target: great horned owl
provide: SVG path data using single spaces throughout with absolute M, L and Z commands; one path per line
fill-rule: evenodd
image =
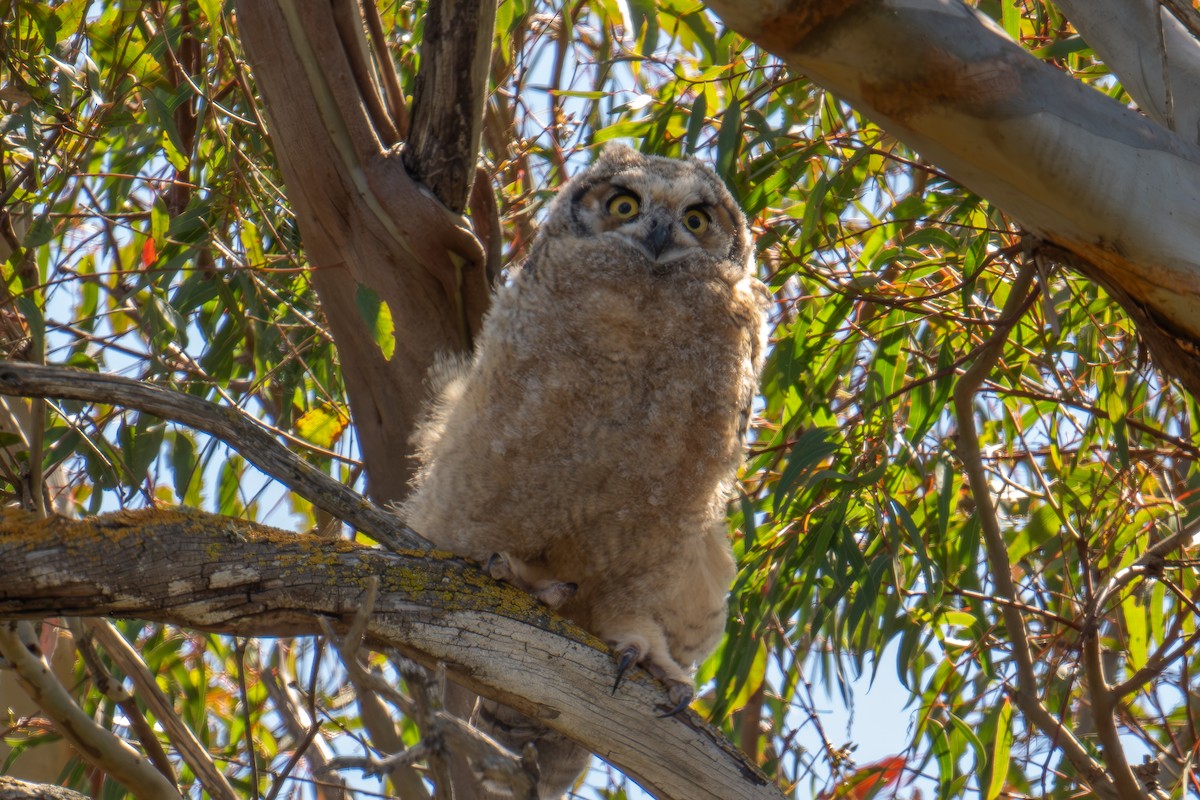
M 618 677 L 635 662 L 666 682 L 673 714 L 692 700 L 692 666 L 711 652 L 721 636 L 734 567 L 725 524 L 727 496 L 738 465 L 763 351 L 762 329 L 766 290 L 753 276 L 753 242 L 744 217 L 719 178 L 700 162 L 645 156 L 623 146 L 609 146 L 594 164 L 562 187 L 524 262 L 494 299 L 471 360 L 439 370 L 439 393 L 417 438 L 421 465 L 404 512 L 409 524 L 440 547 L 491 565 L 492 573 L 533 591 L 615 648 Z

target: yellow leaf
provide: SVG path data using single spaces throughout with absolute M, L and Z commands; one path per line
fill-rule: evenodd
M 348 411 L 342 405 L 325 403 L 306 412 L 296 422 L 296 430 L 301 437 L 315 445 L 328 449 L 337 442 L 349 423 Z

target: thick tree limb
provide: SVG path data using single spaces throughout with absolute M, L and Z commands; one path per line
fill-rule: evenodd
M 451 209 L 460 212 L 466 208 L 479 155 L 496 11 L 496 0 L 431 0 L 427 8 L 420 50 L 421 66 L 415 80 L 412 109 L 412 123 L 404 153 L 404 162 L 410 174 L 427 186 Z
M 429 549 L 429 543 L 403 525 L 397 516 L 366 501 L 358 493 L 334 480 L 295 455 L 242 412 L 152 384 L 122 377 L 64 367 L 55 367 L 0 361 L 0 394 L 13 396 L 69 399 L 108 404 L 131 408 L 209 433 L 229 445 L 258 468 L 319 507 L 391 549 Z
M 1104 63 L 1118 75 L 1124 87 L 1138 107 L 1152 119 L 1192 142 L 1200 141 L 1200 44 L 1176 17 L 1164 9 L 1157 0 L 1055 0 L 1057 4 Z
M 957 0 L 707 0 L 724 21 L 827 89 L 835 92 L 956 179 L 1020 220 L 1027 229 L 1079 256 L 1077 267 L 1109 289 L 1135 320 L 1159 365 L 1196 393 L 1200 388 L 1200 241 L 1200 148 L 1031 56 L 1007 38 L 993 23 Z
M 358 6 L 350 0 L 259 0 L 237 4 L 241 36 L 267 110 L 271 136 L 323 308 L 336 342 L 372 497 L 381 502 L 402 498 L 413 468 L 408 439 L 428 393 L 421 377 L 439 355 L 465 351 L 490 299 L 485 252 L 465 221 L 407 174 L 399 149 L 388 147 L 404 121 L 378 122 L 385 106 L 379 101 L 377 75 L 365 73 L 367 56 L 378 56 L 378 48 L 365 49 L 360 32 L 344 18 Z M 390 310 L 395 327 L 395 352 L 389 359 L 376 344 L 358 308 L 359 287 L 369 287 Z M 477 161 L 475 155 L 462 167 L 471 175 Z M 382 76 L 390 64 L 375 67 Z
M 0 800 L 90 800 L 86 796 L 71 790 L 54 786 L 26 782 L 7 776 L 0 776 Z
M 445 554 L 393 553 L 344 542 L 295 535 L 201 512 L 122 512 L 86 521 L 38 520 L 16 511 L 0 519 L 0 617 L 37 618 L 58 614 L 128 616 L 245 637 L 318 634 L 318 617 L 329 617 L 343 630 L 353 618 L 372 575 L 380 578 L 380 592 L 366 636 L 378 646 L 393 646 L 422 664 L 444 663 L 457 680 L 475 691 L 495 698 L 577 739 L 662 799 L 703 800 L 780 799 L 780 793 L 724 739 L 691 712 L 663 720 L 655 716 L 667 705 L 663 687 L 640 670 L 610 696 L 614 664 L 600 641 L 553 614 L 528 595 L 493 581 L 463 560 Z

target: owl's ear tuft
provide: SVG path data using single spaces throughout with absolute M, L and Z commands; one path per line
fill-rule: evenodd
M 641 156 L 639 152 L 624 144 L 614 142 L 606 145 L 601 152 L 597 162 L 615 164 L 625 164 L 638 160 Z

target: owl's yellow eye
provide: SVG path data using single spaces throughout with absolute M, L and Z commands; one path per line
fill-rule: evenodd
M 638 214 L 640 207 L 639 199 L 634 195 L 627 193 L 621 193 L 616 195 L 608 201 L 607 208 L 610 215 L 618 219 L 624 220 L 632 218 Z
M 707 230 L 710 224 L 710 218 L 705 212 L 699 209 L 690 209 L 684 213 L 683 220 L 684 225 L 688 230 L 694 234 L 702 234 Z

